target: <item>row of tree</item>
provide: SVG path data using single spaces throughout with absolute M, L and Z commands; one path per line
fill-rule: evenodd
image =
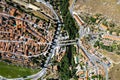
M 67 47 L 66 53 L 61 62 L 60 64 L 59 62 L 59 73 L 61 80 L 70 80 L 70 78 L 77 78 L 75 74 L 76 70 L 75 69 L 75 65 L 73 57 L 73 54 L 77 53 L 76 52 L 76 48 L 72 45 L 68 46 Z M 71 39 L 75 39 L 76 38 L 76 34 L 78 34 L 78 28 L 77 28 L 74 20 L 70 13 L 68 8 L 69 6 L 69 0 L 61 0 L 60 2 L 60 6 L 59 4 L 61 13 L 63 20 L 64 25 L 63 28 L 64 30 L 68 31 L 70 38 Z
M 96 41 L 96 44 L 95 42 L 94 47 L 97 47 L 98 45 L 99 48 L 104 49 L 110 52 L 111 52 L 115 51 L 120 50 L 120 43 L 119 45 L 115 44 L 108 46 L 104 45 L 102 42 L 98 41 Z

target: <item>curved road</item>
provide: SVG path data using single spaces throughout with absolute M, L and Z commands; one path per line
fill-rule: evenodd
M 51 59 L 51 57 L 52 59 L 55 54 L 55 50 L 57 46 L 58 36 L 57 32 L 58 33 L 59 33 L 61 28 L 61 24 L 58 23 L 62 23 L 61 22 L 57 14 L 53 8 L 49 3 L 47 3 L 43 0 L 37 0 L 35 1 L 40 2 L 44 4 L 51 9 L 51 11 L 55 14 L 57 21 L 58 25 L 57 23 L 57 28 L 54 35 L 54 39 L 52 41 L 51 47 L 54 47 L 49 50 L 52 52 L 49 52 L 49 56 L 46 61 L 46 64 L 45 64 L 43 69 L 37 73 L 26 77 L 27 78 L 20 77 L 22 78 L 18 78 L 8 79 L 3 77 L 3 79 L 12 80 L 23 80 L 28 79 L 37 80 L 47 73 L 46 70 L 47 70 L 47 66 L 48 66 Z M 22 20 L 21 18 L 20 20 Z M 27 22 L 27 21 L 26 20 L 26 22 Z
M 106 74 L 106 80 L 108 80 L 108 66 L 105 63 L 102 62 L 98 58 L 90 54 L 90 53 L 88 53 L 88 51 L 84 48 L 84 46 L 82 45 L 82 43 L 79 42 L 79 47 L 83 49 L 85 53 L 89 58 L 92 63 L 99 62 L 104 67 L 104 70 Z M 74 14 L 73 14 L 74 12 L 73 12 L 74 4 L 75 4 L 76 0 L 73 0 L 73 2 L 70 8 L 70 12 L 74 19 Z M 77 22 L 80 27 L 80 29 L 81 29 L 81 26 L 83 31 L 83 26 L 80 23 L 82 22 Z M 81 34 L 80 32 L 79 35 L 83 35 L 84 34 L 85 35 L 85 33 L 83 33 Z M 78 15 L 77 16 L 78 16 Z M 78 18 L 79 19 L 79 18 Z M 80 30 L 81 31 L 81 30 Z M 80 37 L 81 37 L 81 36 Z

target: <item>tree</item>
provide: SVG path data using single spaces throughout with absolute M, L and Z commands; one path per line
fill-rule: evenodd
M 94 47 L 100 46 L 99 45 L 99 41 L 96 41 L 94 45 Z
M 1 52 L 0 54 L 0 60 L 2 57 Z

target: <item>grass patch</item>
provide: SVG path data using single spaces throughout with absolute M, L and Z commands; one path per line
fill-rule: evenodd
M 11 65 L 6 64 L 8 63 L 0 62 L 0 75 L 4 77 L 10 78 L 21 77 L 30 75 L 38 72 L 40 70 L 36 69 L 32 69 L 23 67 L 18 67 L 14 65 L 9 64 Z
M 31 12 L 36 16 L 46 20 L 47 22 L 49 20 L 46 16 L 39 12 L 35 11 Z

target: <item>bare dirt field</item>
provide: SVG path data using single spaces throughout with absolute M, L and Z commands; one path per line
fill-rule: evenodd
M 98 51 L 104 54 L 103 55 L 110 59 L 110 62 L 112 60 L 114 64 L 110 70 L 109 71 L 109 79 L 107 80 L 120 80 L 120 75 L 119 77 L 120 73 L 120 56 L 116 54 L 107 52 L 108 51 L 100 50 Z
M 85 13 L 94 14 L 92 15 L 97 14 L 102 14 L 102 15 L 107 17 L 109 19 L 113 21 L 118 24 L 118 28 L 117 26 L 114 28 L 120 29 L 119 25 L 120 27 L 120 4 L 118 4 L 118 0 L 77 0 L 76 5 L 75 3 L 74 11 L 78 13 L 79 15 L 81 12 Z M 112 53 L 105 51 L 101 50 L 103 51 L 100 50 L 101 53 L 108 58 L 114 62 L 112 63 L 115 63 L 115 65 L 112 65 L 114 66 L 110 69 L 109 74 L 109 79 L 107 80 L 120 80 L 120 75 L 119 77 L 120 73 L 120 64 L 117 63 L 120 63 L 120 56 L 114 53 Z
M 81 12 L 85 12 L 93 14 L 99 13 L 102 14 L 107 17 L 118 23 L 119 21 L 120 23 L 120 4 L 118 4 L 118 0 L 77 0 L 75 7 L 74 11 L 75 9 L 75 12 L 79 12 L 77 13 Z
M 109 79 L 107 80 L 120 80 L 120 75 L 119 77 L 120 73 L 120 64 L 118 64 L 116 65 L 110 69 L 109 75 Z
M 120 63 L 120 56 L 114 53 L 105 51 L 106 50 L 100 50 L 102 49 L 98 50 L 99 52 L 104 53 L 102 54 L 113 61 L 113 63 L 117 64 Z

